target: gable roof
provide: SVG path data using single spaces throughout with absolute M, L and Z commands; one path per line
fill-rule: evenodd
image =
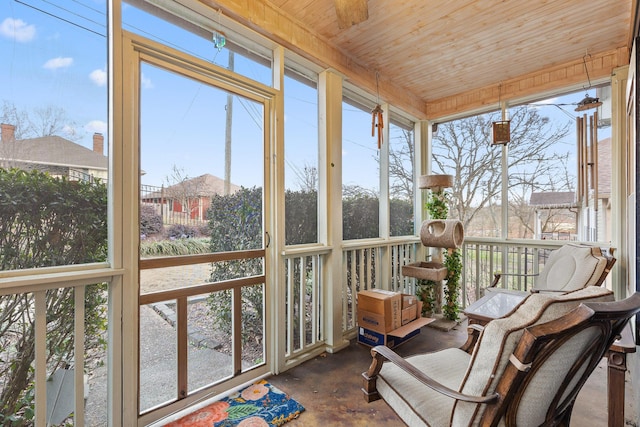
M 530 199 L 530 205 L 547 208 L 569 208 L 577 206 L 576 204 L 574 192 L 555 192 L 552 191 L 548 192 L 532 192 Z
M 101 153 L 99 153 L 59 136 L 46 136 L 35 138 L 11 141 L 4 141 L 0 142 L 0 160 L 57 166 L 81 169 L 108 170 L 108 158 Z
M 209 197 L 216 194 L 224 194 L 225 180 L 207 173 L 203 175 L 177 183 L 164 189 L 164 197 L 182 197 L 186 195 L 190 197 Z M 146 195 L 144 198 L 147 199 L 163 197 L 162 192 L 156 191 Z M 236 193 L 241 187 L 231 183 L 230 186 L 230 193 Z

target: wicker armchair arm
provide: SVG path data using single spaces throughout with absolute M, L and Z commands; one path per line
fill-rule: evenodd
M 394 364 L 415 378 L 423 384 L 440 393 L 457 400 L 475 403 L 492 403 L 499 399 L 499 394 L 495 393 L 485 396 L 474 396 L 460 393 L 439 383 L 425 374 L 396 353 L 392 350 L 385 346 L 376 346 L 371 351 L 373 358 L 372 363 L 368 371 L 363 374 L 363 378 L 371 380 L 377 376 L 382 366 L 382 362 L 386 360 Z

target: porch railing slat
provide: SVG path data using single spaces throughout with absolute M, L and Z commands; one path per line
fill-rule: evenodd
M 35 423 L 35 427 L 46 427 L 47 403 L 46 376 L 47 378 L 46 365 L 46 318 L 47 314 L 46 301 L 46 291 L 38 291 L 34 293 L 35 325 Z
M 84 400 L 84 365 L 85 343 L 85 302 L 86 286 L 78 286 L 74 288 L 74 383 L 74 396 L 75 400 L 74 419 L 74 425 L 80 426 L 85 425 Z

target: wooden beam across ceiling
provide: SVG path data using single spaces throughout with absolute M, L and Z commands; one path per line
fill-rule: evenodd
M 345 29 L 365 21 L 368 19 L 368 9 L 367 0 L 334 0 L 334 3 L 339 29 Z

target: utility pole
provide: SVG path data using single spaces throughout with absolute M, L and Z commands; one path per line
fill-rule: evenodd
M 232 133 L 233 105 L 233 94 L 229 91 L 227 95 L 226 114 L 225 141 L 225 166 L 224 189 L 224 195 L 230 194 L 231 164 Z M 228 68 L 230 71 L 234 71 L 234 53 L 229 50 L 229 63 Z

